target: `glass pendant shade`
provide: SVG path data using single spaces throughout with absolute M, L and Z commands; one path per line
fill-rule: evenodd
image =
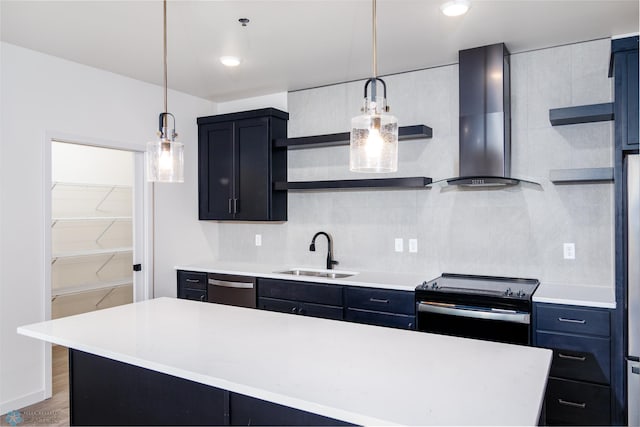
M 350 170 L 354 172 L 387 173 L 397 171 L 398 157 L 398 119 L 387 112 L 386 99 L 382 97 L 371 98 L 367 97 L 364 101 L 363 114 L 353 118 L 351 124 L 350 149 Z
M 184 182 L 184 145 L 179 142 L 162 138 L 157 141 L 147 142 L 147 161 L 148 181 L 170 183 L 180 183 Z

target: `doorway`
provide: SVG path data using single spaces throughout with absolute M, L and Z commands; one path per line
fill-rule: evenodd
M 52 303 L 44 305 L 44 316 L 47 320 L 152 298 L 152 203 L 152 184 L 146 183 L 144 169 L 144 147 L 130 144 L 59 134 L 47 134 L 45 140 L 45 233 L 45 294 Z M 68 378 L 65 372 L 67 352 L 65 348 L 54 348 L 45 344 L 45 394 L 48 399 L 36 405 L 53 405 L 63 423 L 68 418 Z

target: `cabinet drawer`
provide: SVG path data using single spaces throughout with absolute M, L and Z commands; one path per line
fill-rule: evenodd
M 605 338 L 568 335 L 540 331 L 536 332 L 537 346 L 553 349 L 553 359 L 550 374 L 551 376 L 609 384 L 610 380 L 610 340 Z
M 343 306 L 342 287 L 337 285 L 310 283 L 299 281 L 295 281 L 268 279 L 258 279 L 258 296 L 263 297 L 283 299 L 337 306 Z
M 547 388 L 545 400 L 546 408 L 547 424 L 552 425 L 610 425 L 610 387 L 554 378 L 550 378 Z
M 541 305 L 537 305 L 537 329 L 582 334 L 595 335 L 609 337 L 610 333 L 610 315 L 608 311 L 582 308 L 571 308 L 563 306 Z
M 207 273 L 199 272 L 182 271 L 178 271 L 178 286 L 184 288 L 206 290 L 207 286 Z
M 380 312 L 352 308 L 348 308 L 345 312 L 345 320 L 360 323 L 379 326 L 384 326 L 398 328 L 415 330 L 415 316 Z
M 295 301 L 267 298 L 262 298 L 264 297 L 258 299 L 258 307 L 264 310 L 295 314 L 328 319 L 341 320 L 343 319 L 343 307 L 308 303 L 300 303 Z
M 206 291 L 194 289 L 183 288 L 179 289 L 178 298 L 183 299 L 193 300 L 200 301 L 206 301 Z
M 346 287 L 345 290 L 345 301 L 347 307 L 383 312 L 387 312 L 411 315 L 415 315 L 415 297 L 414 292 L 369 288 Z

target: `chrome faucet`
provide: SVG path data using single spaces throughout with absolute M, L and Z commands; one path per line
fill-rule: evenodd
M 329 234 L 325 232 L 321 231 L 313 235 L 312 241 L 308 249 L 315 252 L 316 249 L 315 244 L 316 237 L 320 235 L 324 235 L 327 239 L 328 243 L 328 248 L 326 264 L 326 269 L 333 269 L 333 266 L 338 264 L 338 261 L 333 259 L 333 253 L 332 240 Z

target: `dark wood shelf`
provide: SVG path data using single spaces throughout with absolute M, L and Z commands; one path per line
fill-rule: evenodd
M 614 181 L 613 168 L 609 167 L 603 168 L 589 168 L 567 169 L 562 169 L 550 170 L 549 175 L 549 180 L 555 184 L 568 184 L 591 183 L 611 183 Z
M 350 140 L 350 132 L 344 132 L 338 133 L 294 138 L 276 139 L 274 142 L 274 147 L 279 148 L 286 147 L 289 149 L 298 149 L 333 146 L 348 145 Z M 432 137 L 432 129 L 425 125 L 415 125 L 399 127 L 398 132 L 398 139 L 401 141 L 430 138 Z
M 399 178 L 365 179 L 339 180 L 315 181 L 283 182 L 274 182 L 274 190 L 329 190 L 352 189 L 383 188 L 426 188 L 433 180 L 427 177 L 401 177 Z
M 604 103 L 600 104 L 596 104 L 570 107 L 553 109 L 549 110 L 549 118 L 550 122 L 553 126 L 606 121 L 610 121 L 614 119 L 614 114 L 613 103 Z

